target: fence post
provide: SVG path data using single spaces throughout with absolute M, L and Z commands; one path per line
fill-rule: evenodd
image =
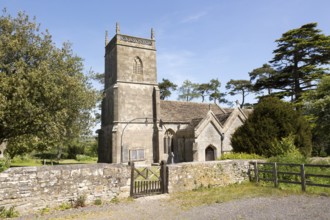
M 302 164 L 300 165 L 301 183 L 302 191 L 305 192 L 306 190 L 306 182 L 305 175 L 304 164 Z
M 248 168 L 248 172 L 249 182 L 253 181 L 252 180 L 251 171 L 251 163 L 252 163 L 254 162 L 249 162 Z
M 166 162 L 167 161 L 163 160 L 161 162 L 161 167 L 160 171 L 161 175 L 161 191 L 162 193 L 166 193 L 168 192 L 167 175 L 167 171 L 166 173 L 167 169 Z
M 277 165 L 276 161 L 273 165 L 273 173 L 274 187 L 278 187 L 278 176 L 277 169 Z
M 134 162 L 130 162 L 131 172 L 131 180 L 130 193 L 130 197 L 133 197 L 133 191 L 135 187 L 134 182 Z
M 257 184 L 259 182 L 258 171 L 257 161 L 255 161 L 254 166 L 255 180 Z

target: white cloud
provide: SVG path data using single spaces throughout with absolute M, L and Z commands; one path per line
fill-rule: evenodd
M 194 81 L 193 77 L 192 76 L 193 67 L 190 63 L 194 63 L 195 55 L 195 54 L 189 51 L 185 50 L 180 50 L 182 51 L 168 51 L 161 53 L 157 56 L 157 63 L 158 81 L 161 81 L 162 78 L 170 79 L 173 82 L 179 85 L 180 84 L 186 79 L 191 79 L 189 80 Z
M 196 14 L 192 15 L 191 15 L 187 17 L 186 17 L 180 21 L 182 22 L 180 23 L 185 23 L 197 21 L 202 17 L 206 15 L 207 14 L 206 11 L 203 11 Z

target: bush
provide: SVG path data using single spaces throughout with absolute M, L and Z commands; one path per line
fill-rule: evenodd
M 8 210 L 4 207 L 0 207 L 0 217 L 3 218 L 12 218 L 17 217 L 19 216 L 19 212 L 15 210 L 15 206 L 11 206 Z
M 224 154 L 219 158 L 220 160 L 235 159 L 261 159 L 264 158 L 259 155 L 255 154 L 241 153 L 236 153 L 232 152 L 230 153 Z
M 101 199 L 97 199 L 94 201 L 94 205 L 102 205 L 102 200 Z
M 78 154 L 77 156 L 76 154 L 76 160 L 79 161 L 91 161 L 94 159 L 91 157 L 86 155 L 82 155 Z
M 6 157 L 1 159 L 0 160 L 0 172 L 2 172 L 10 167 L 10 163 L 11 161 Z
M 82 154 L 84 154 L 84 147 L 83 145 L 75 144 L 71 144 L 73 145 L 69 145 L 67 149 L 67 159 L 77 159 L 77 155 Z
M 75 202 L 74 207 L 76 208 L 81 207 L 85 207 L 86 205 L 86 195 L 80 195 Z
M 60 211 L 66 210 L 72 208 L 72 204 L 68 203 L 63 203 L 56 209 L 58 210 L 62 210 Z
M 309 155 L 312 147 L 311 140 L 312 136 L 310 126 L 304 117 L 298 112 L 294 108 L 290 103 L 285 102 L 273 97 L 262 98 L 256 106 L 253 112 L 243 125 L 237 129 L 233 135 L 231 140 L 234 152 L 245 152 L 245 153 L 262 155 L 268 157 L 279 155 L 283 153 L 287 149 L 281 149 L 278 147 L 286 147 L 286 145 L 278 144 L 282 139 L 287 137 L 292 134 L 294 139 L 294 145 L 305 155 Z
M 290 163 L 295 164 L 303 164 L 307 163 L 307 158 L 303 155 L 302 154 L 298 149 L 294 148 L 284 154 L 268 158 L 268 162 L 274 162 L 290 164 Z

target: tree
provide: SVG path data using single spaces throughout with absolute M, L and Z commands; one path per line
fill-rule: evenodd
M 283 96 L 291 96 L 294 101 L 298 101 L 301 97 L 304 91 L 315 88 L 318 79 L 323 75 L 327 73 L 327 69 L 323 67 L 330 63 L 330 36 L 327 36 L 321 33 L 321 30 L 316 29 L 318 23 L 310 23 L 304 25 L 297 29 L 290 30 L 282 35 L 280 39 L 276 40 L 277 44 L 277 48 L 273 52 L 275 55 L 271 62 L 278 72 L 272 76 L 273 88 L 282 91 Z
M 305 94 L 305 109 L 313 126 L 313 148 L 314 153 L 318 156 L 326 153 L 326 154 L 330 155 L 330 138 L 329 134 L 330 126 L 330 76 L 327 75 L 323 77 L 318 85 L 317 89 L 309 91 Z
M 179 89 L 179 95 L 178 100 L 181 100 L 190 101 L 195 98 L 199 97 L 201 95 L 197 92 L 196 88 L 197 89 L 198 84 L 192 83 L 191 81 L 187 80 L 185 80 L 182 85 Z
M 205 98 L 205 96 L 207 96 L 209 92 L 210 86 L 210 84 L 206 83 L 201 83 L 203 84 L 198 84 L 196 90 L 200 95 L 202 98 L 202 102 L 204 102 Z
M 39 26 L 35 20 L 30 21 L 28 16 L 20 12 L 16 18 L 14 18 L 4 12 L 0 19 L 0 117 L 0 142 L 7 141 L 9 146 L 16 142 L 22 143 L 29 140 L 26 146 L 30 147 L 30 143 L 34 146 L 41 145 L 49 147 L 62 144 L 71 139 L 89 131 L 93 121 L 91 110 L 95 107 L 96 94 L 90 85 L 87 78 L 83 73 L 83 63 L 80 57 L 73 55 L 71 47 L 69 43 L 64 43 L 61 48 L 57 48 L 52 41 L 51 36 L 48 32 L 40 33 Z
M 263 66 L 255 69 L 250 72 L 249 71 L 250 81 L 252 82 L 254 81 L 252 89 L 257 92 L 261 92 L 263 90 L 267 90 L 267 95 L 271 95 L 273 86 L 271 81 L 272 77 L 276 74 L 276 70 L 272 68 L 269 64 L 263 64 Z
M 241 109 L 244 105 L 245 101 L 245 97 L 249 94 L 252 89 L 252 85 L 250 81 L 248 80 L 235 80 L 231 79 L 226 85 L 226 89 L 228 89 L 230 90 L 229 93 L 231 95 L 241 94 L 242 96 L 242 100 L 240 105 Z
M 162 78 L 164 79 L 161 80 L 163 81 L 158 84 L 160 91 L 160 98 L 161 100 L 165 100 L 166 98 L 171 96 L 171 90 L 174 91 L 177 89 L 177 85 L 173 83 L 167 79 Z
M 253 112 L 242 126 L 237 129 L 233 135 L 231 141 L 234 152 L 241 152 L 254 153 L 266 156 L 274 156 L 286 149 L 276 149 L 276 146 L 281 146 L 279 142 L 293 134 L 295 146 L 305 155 L 309 155 L 312 147 L 311 140 L 311 129 L 307 121 L 299 112 L 295 110 L 292 104 L 280 100 L 274 97 L 266 97 L 261 99 L 259 103 L 256 106 Z
M 220 93 L 220 89 L 221 85 L 220 81 L 217 79 L 211 79 L 209 85 L 209 94 L 210 92 L 209 99 L 210 101 L 214 101 L 215 104 L 218 100 L 219 103 L 225 103 L 229 102 L 224 98 L 226 95 L 225 93 Z

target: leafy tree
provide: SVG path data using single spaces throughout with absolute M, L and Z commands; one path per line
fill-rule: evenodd
M 206 83 L 201 83 L 203 84 L 198 84 L 197 88 L 196 89 L 197 92 L 201 94 L 200 95 L 202 98 L 202 102 L 204 102 L 205 98 L 205 96 L 207 96 L 209 92 L 210 88 L 210 84 Z
M 225 99 L 226 94 L 225 93 L 221 93 L 220 90 L 221 84 L 219 80 L 217 79 L 211 79 L 209 85 L 209 94 L 210 92 L 209 99 L 210 101 L 214 101 L 215 104 L 218 100 L 219 103 L 226 103 L 229 101 Z
M 201 95 L 197 92 L 197 88 L 198 84 L 194 83 L 193 83 L 189 80 L 185 80 L 182 85 L 179 89 L 179 95 L 178 100 L 190 101 L 195 98 L 199 97 Z
M 220 89 L 221 85 L 220 81 L 217 79 L 211 79 L 209 83 L 206 83 L 198 84 L 196 88 L 196 92 L 198 92 L 202 98 L 202 102 L 204 102 L 206 96 L 209 96 L 209 100 L 214 102 L 215 104 L 218 100 L 219 103 L 225 103 L 229 102 L 224 98 L 226 95 L 225 93 L 220 93 Z
M 323 154 L 327 153 L 329 156 L 330 152 L 330 137 L 329 133 L 330 129 L 330 76 L 327 75 L 322 78 L 316 90 L 312 90 L 307 92 L 305 96 L 305 108 L 310 120 L 314 126 L 313 127 L 313 146 L 317 155 Z M 317 148 L 321 148 L 318 151 Z
M 244 105 L 245 101 L 245 97 L 249 94 L 252 89 L 252 85 L 250 81 L 248 80 L 235 80 L 231 79 L 226 85 L 226 89 L 228 89 L 230 90 L 229 93 L 231 95 L 241 94 L 242 96 L 242 100 L 240 105 L 241 109 Z
M 273 52 L 275 55 L 271 62 L 278 72 L 272 77 L 273 88 L 281 91 L 283 96 L 292 96 L 293 101 L 298 101 L 301 97 L 304 91 L 315 88 L 318 79 L 328 71 L 323 66 L 329 64 L 330 60 L 330 36 L 327 36 L 321 33 L 321 30 L 316 29 L 318 23 L 310 23 L 304 25 L 299 28 L 291 30 L 283 34 L 281 38 L 277 40 L 277 48 Z
M 272 68 L 269 64 L 263 64 L 263 66 L 255 69 L 253 70 L 249 73 L 251 83 L 252 82 L 254 82 L 253 85 L 252 89 L 257 92 L 262 92 L 260 91 L 265 90 L 267 91 L 267 95 L 271 95 L 273 86 L 271 81 L 272 77 L 276 74 L 276 70 Z
M 177 85 L 173 83 L 167 79 L 164 79 L 163 77 L 162 82 L 159 83 L 158 86 L 160 90 L 160 98 L 161 100 L 165 100 L 167 98 L 171 96 L 171 90 L 174 91 L 177 89 Z
M 89 131 L 93 121 L 91 111 L 95 105 L 96 95 L 95 91 L 91 88 L 87 78 L 83 73 L 83 64 L 81 58 L 73 54 L 70 44 L 64 43 L 61 48 L 57 48 L 52 41 L 51 36 L 47 30 L 43 33 L 40 32 L 39 27 L 35 20 L 30 21 L 28 16 L 20 12 L 16 18 L 14 18 L 4 12 L 0 19 L 0 138 L 0 142 L 7 140 L 10 147 L 16 142 L 24 143 L 31 149 L 30 143 L 34 146 L 41 145 L 49 147 L 58 145 Z M 23 140 L 31 140 L 26 142 Z
M 305 118 L 297 111 L 294 108 L 291 103 L 284 102 L 274 97 L 265 97 L 257 104 L 253 112 L 242 126 L 238 128 L 233 135 L 231 140 L 234 151 L 238 152 L 255 153 L 259 155 L 270 156 L 275 156 L 279 153 L 283 153 L 286 149 L 274 149 L 279 146 L 283 146 L 285 145 L 275 144 L 283 139 L 293 134 L 295 146 L 305 155 L 310 155 L 312 145 L 311 142 L 311 129 Z

